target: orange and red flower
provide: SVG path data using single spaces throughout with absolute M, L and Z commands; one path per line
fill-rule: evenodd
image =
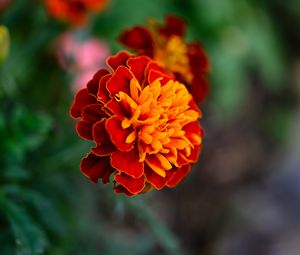
M 56 18 L 70 23 L 74 25 L 82 25 L 87 20 L 87 15 L 92 12 L 98 12 L 105 8 L 109 0 L 44 0 L 50 14 Z
M 173 16 L 167 16 L 164 26 L 159 24 L 154 20 L 151 20 L 148 27 L 137 26 L 123 32 L 120 37 L 120 41 L 128 48 L 136 51 L 140 55 L 147 55 L 155 60 L 168 71 L 173 74 L 176 79 L 185 84 L 197 103 L 203 101 L 208 92 L 208 86 L 207 75 L 209 68 L 208 59 L 203 49 L 198 42 L 187 44 L 184 39 L 186 24 L 183 20 Z
M 197 161 L 201 148 L 203 133 L 198 120 L 202 115 L 192 96 L 183 84 L 168 75 L 165 70 L 147 56 L 133 56 L 126 52 L 121 52 L 116 55 L 108 58 L 107 62 L 111 70 L 100 69 L 94 76 L 85 89 L 80 90 L 76 95 L 70 111 L 72 117 L 79 118 L 76 128 L 78 133 L 82 138 L 94 141 L 95 147 L 91 151 L 81 162 L 81 171 L 92 181 L 96 183 L 100 178 L 104 184 L 109 182 L 111 174 L 113 176 L 115 193 L 124 193 L 129 196 L 144 193 L 154 188 L 159 190 L 165 187 L 174 187 L 190 172 L 192 164 Z

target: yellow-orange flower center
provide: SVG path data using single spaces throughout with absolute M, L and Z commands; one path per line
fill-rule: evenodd
M 163 41 L 161 37 L 161 42 L 157 42 L 154 52 L 154 59 L 162 66 L 174 73 L 180 73 L 189 83 L 192 79 L 192 74 L 189 68 L 189 60 L 187 54 L 187 50 L 188 52 L 187 46 L 179 36 L 171 36 L 168 40 L 164 40 Z
M 177 166 L 177 151 L 179 150 L 184 152 L 186 156 L 189 156 L 193 147 L 191 143 L 186 137 L 183 127 L 189 123 L 196 121 L 200 116 L 199 112 L 190 109 L 189 103 L 192 97 L 184 85 L 176 81 L 171 80 L 162 86 L 161 77 L 148 85 L 142 88 L 137 80 L 133 78 L 130 83 L 130 95 L 123 92 L 116 94 L 117 101 L 124 101 L 130 108 L 131 113 L 130 118 L 124 118 L 122 121 L 122 128 L 125 129 L 130 127 L 134 130 L 127 136 L 126 141 L 128 143 L 136 142 L 138 147 L 140 162 L 144 162 L 154 171 L 160 176 L 165 177 L 165 171 L 172 169 L 172 165 Z M 201 143 L 201 136 L 193 137 Z M 159 162 L 160 167 L 152 162 Z

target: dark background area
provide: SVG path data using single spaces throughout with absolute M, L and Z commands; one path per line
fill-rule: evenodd
M 7 8 L 0 11 L 0 23 L 8 28 L 11 37 L 9 54 L 0 69 L 0 254 L 102 255 L 121 254 L 135 255 L 146 254 L 257 255 L 300 255 L 300 106 L 300 2 L 296 0 L 283 1 L 217 0 L 151 0 L 113 0 L 102 13 L 92 15 L 88 26 L 76 32 L 85 38 L 96 37 L 106 42 L 114 54 L 122 48 L 116 39 L 122 30 L 138 24 L 145 24 L 148 18 L 154 17 L 161 21 L 167 13 L 183 17 L 189 23 L 187 40 L 199 40 L 206 50 L 211 62 L 211 92 L 206 102 L 200 106 L 203 112 L 202 124 L 205 131 L 202 154 L 188 177 L 175 189 L 156 191 L 132 198 L 113 194 L 112 185 L 93 184 L 79 172 L 79 160 L 88 152 L 90 145 L 76 135 L 73 121 L 68 113 L 74 94 L 71 87 L 72 75 L 60 67 L 55 56 L 55 42 L 59 35 L 71 29 L 48 15 L 41 1 L 12 0 Z

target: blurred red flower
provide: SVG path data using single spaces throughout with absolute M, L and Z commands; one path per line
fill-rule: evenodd
M 197 120 L 202 116 L 193 98 L 184 85 L 172 78 L 150 58 L 145 56 L 133 56 L 125 52 L 121 52 L 116 55 L 108 58 L 107 62 L 111 70 L 100 69 L 89 82 L 86 88 L 79 91 L 75 97 L 70 113 L 73 118 L 79 118 L 76 128 L 78 133 L 82 138 L 94 141 L 96 145 L 91 151 L 81 162 L 81 171 L 92 181 L 96 183 L 100 178 L 104 184 L 109 182 L 110 175 L 113 174 L 115 193 L 124 193 L 129 196 L 144 193 L 154 188 L 159 190 L 166 186 L 174 187 L 191 171 L 191 165 L 197 161 L 201 147 L 203 133 L 200 125 Z
M 137 26 L 123 32 L 120 37 L 120 42 L 130 49 L 135 50 L 140 55 L 147 55 L 155 60 L 168 71 L 174 74 L 177 80 L 185 84 L 197 103 L 203 101 L 207 95 L 209 87 L 208 88 L 207 74 L 209 70 L 209 65 L 207 55 L 199 43 L 186 43 L 184 39 L 186 28 L 186 23 L 180 18 L 172 16 L 167 16 L 164 25 L 160 25 L 157 21 L 153 19 L 149 21 L 148 27 Z
M 104 9 L 107 5 L 109 0 L 44 0 L 50 14 L 56 18 L 67 22 L 72 24 L 76 26 L 81 25 L 85 23 L 87 18 L 87 15 L 92 12 L 98 12 Z

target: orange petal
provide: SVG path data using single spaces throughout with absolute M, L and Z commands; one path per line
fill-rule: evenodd
M 158 153 L 158 154 L 147 155 L 145 159 L 145 161 L 150 168 L 159 175 L 165 178 L 166 174 L 165 170 L 170 170 L 172 167 L 168 160 L 165 157 Z
M 99 157 L 92 153 L 89 153 L 86 157 L 82 159 L 80 166 L 81 170 L 92 182 L 97 183 L 98 179 L 102 179 L 102 181 L 104 184 L 109 182 L 109 177 L 114 170 L 110 165 L 109 161 L 109 157 Z
M 106 104 L 106 108 L 110 110 L 111 113 L 115 115 L 119 118 L 124 118 L 131 119 L 132 115 L 131 107 L 127 101 L 125 100 L 118 101 L 114 98 L 113 98 Z
M 163 177 L 157 174 L 150 168 L 146 165 L 145 166 L 145 172 L 146 180 L 150 183 L 158 190 L 162 189 L 164 187 L 171 176 L 172 175 L 171 171 L 166 171 L 166 175 L 167 176 Z
M 127 175 L 124 173 L 118 173 L 114 175 L 114 180 L 125 188 L 131 193 L 133 194 L 137 194 L 142 191 L 145 186 L 145 180 L 144 176 L 141 177 L 137 179 L 130 177 L 132 176 Z
M 133 131 L 131 128 L 123 129 L 122 127 L 121 120 L 116 117 L 112 117 L 106 121 L 105 127 L 107 131 L 110 136 L 111 140 L 113 143 L 119 150 L 124 152 L 129 151 L 132 149 L 134 144 L 132 143 L 126 143 L 126 139 L 129 134 Z
M 202 142 L 203 132 L 201 127 L 199 123 L 200 122 L 194 121 L 196 122 L 192 122 L 184 126 L 183 129 L 185 131 L 185 135 L 188 140 L 194 145 L 198 145 Z
M 139 178 L 143 175 L 144 171 L 144 164 L 141 162 L 139 162 L 139 154 L 137 150 L 135 149 L 130 150 L 132 151 L 126 152 L 122 152 L 118 151 L 114 152 L 111 156 L 111 165 L 115 168 L 121 171 L 134 178 Z

